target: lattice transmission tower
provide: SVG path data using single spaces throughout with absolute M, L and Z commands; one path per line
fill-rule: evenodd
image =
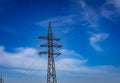
M 56 72 L 54 58 L 56 58 L 54 57 L 59 55 L 62 54 L 58 52 L 54 52 L 54 48 L 60 48 L 63 46 L 54 44 L 55 41 L 59 41 L 60 39 L 59 38 L 55 38 L 53 35 L 51 27 L 51 23 L 49 21 L 48 30 L 47 36 L 39 36 L 39 39 L 42 39 L 47 40 L 47 44 L 43 44 L 39 46 L 42 47 L 47 47 L 48 48 L 47 51 L 45 51 L 39 52 L 40 56 L 42 54 L 48 54 L 48 61 L 47 74 L 47 83 L 57 83 Z
M 3 83 L 3 79 L 1 75 L 0 79 L 0 83 Z

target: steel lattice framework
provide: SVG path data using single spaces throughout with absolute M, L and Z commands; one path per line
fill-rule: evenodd
M 0 82 L 1 83 L 3 83 L 3 79 L 1 75 Z
M 61 54 L 62 53 L 56 52 L 57 53 L 54 52 L 54 48 L 59 48 L 63 47 L 60 45 L 56 45 L 55 46 L 54 41 L 58 41 L 61 39 L 57 38 L 54 38 L 53 35 L 51 27 L 51 23 L 49 22 L 48 28 L 48 32 L 47 36 L 39 36 L 39 39 L 44 39 L 48 41 L 48 43 L 47 44 L 43 44 L 39 47 L 46 47 L 49 49 L 46 51 L 39 52 L 39 54 L 48 54 L 48 62 L 47 75 L 47 83 L 57 83 L 56 74 L 55 64 L 54 59 L 55 55 L 57 56 Z

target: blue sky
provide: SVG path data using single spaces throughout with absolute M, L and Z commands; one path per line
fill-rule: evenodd
M 61 44 L 64 46 L 60 49 L 56 49 L 54 50 L 62 52 L 61 56 L 55 58 L 56 63 L 57 75 L 58 83 L 66 83 L 64 82 L 71 83 L 75 82 L 78 83 L 109 83 L 120 83 L 120 59 L 119 61 L 120 55 L 120 43 L 119 45 L 120 39 L 119 40 L 120 32 L 120 27 L 119 29 L 120 23 L 120 0 L 0 0 L 0 54 L 1 58 L 0 59 L 0 75 L 4 76 L 5 83 L 27 83 L 25 82 L 34 83 L 32 82 L 40 83 L 38 82 L 44 83 L 46 82 L 47 60 L 47 56 L 44 55 L 39 57 L 38 52 L 47 49 L 39 48 L 40 44 L 47 43 L 47 41 L 38 40 L 38 35 L 47 35 L 48 22 L 51 21 L 52 25 L 53 32 L 55 37 L 61 38 L 61 42 L 56 42 L 57 44 Z

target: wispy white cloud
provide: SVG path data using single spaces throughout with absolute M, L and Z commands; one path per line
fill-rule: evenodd
M 47 59 L 45 58 L 39 58 L 37 54 L 37 50 L 33 48 L 27 48 L 19 47 L 21 48 L 16 48 L 14 53 L 10 53 L 6 51 L 5 52 L 5 47 L 1 46 L 0 47 L 0 54 L 1 56 L 0 61 L 0 65 L 1 65 L 14 68 L 21 69 L 17 71 L 25 71 L 26 69 L 39 70 L 37 69 L 44 70 L 46 67 L 47 69 Z M 58 71 L 61 67 L 63 70 L 66 70 L 66 68 L 64 68 L 65 66 L 63 68 L 63 65 L 71 63 L 71 65 L 74 65 L 74 61 L 75 62 L 83 63 L 83 62 L 87 60 L 81 59 L 80 60 L 80 62 L 79 61 L 79 60 L 75 59 L 75 60 L 69 57 L 73 57 L 76 56 L 81 58 L 82 57 L 81 55 L 72 50 L 68 50 L 64 49 L 62 50 L 61 51 L 63 58 L 58 60 L 56 63 L 56 65 L 60 65 L 58 67 Z M 67 68 L 67 70 L 68 69 L 70 68 Z M 24 70 L 21 70 L 22 69 Z
M 75 6 L 75 7 L 80 6 L 78 7 L 86 8 L 87 4 L 86 6 L 85 0 L 69 0 L 73 3 L 71 4 Z M 77 4 L 77 5 L 76 6 L 76 4 Z
M 120 0 L 107 0 L 107 2 L 105 3 L 110 4 L 117 8 L 117 9 L 120 13 Z
M 79 71 L 77 70 L 81 71 L 77 68 L 80 68 L 76 66 L 79 65 L 80 66 L 86 63 L 87 61 L 88 60 L 83 60 L 70 58 L 64 58 L 59 60 L 56 62 L 56 67 L 58 70 L 67 71 Z
M 42 21 L 36 23 L 36 25 L 38 25 L 42 27 L 47 27 L 48 25 L 49 20 L 52 24 L 53 23 L 54 30 L 54 34 L 58 34 L 60 32 L 64 33 L 63 34 L 69 33 L 73 30 L 70 29 L 72 28 L 71 25 L 74 25 L 76 23 L 75 19 L 76 21 L 76 16 L 71 14 L 72 15 L 62 16 L 58 16 L 51 18 L 46 19 Z M 57 33 L 55 33 L 55 32 L 56 32 Z
M 0 46 L 0 54 L 1 56 L 0 61 L 0 65 L 7 66 L 5 67 L 9 67 L 13 68 L 9 70 L 13 71 L 27 74 L 34 74 L 39 75 L 35 73 L 37 72 L 41 72 L 40 71 L 46 70 L 47 66 L 47 60 L 46 58 L 42 58 L 36 57 L 36 52 L 34 48 L 18 48 L 16 48 L 20 50 L 13 53 L 10 53 L 4 50 L 6 49 L 2 46 Z M 89 74 L 87 73 L 97 74 L 102 73 L 106 74 L 114 72 L 117 72 L 117 68 L 113 66 L 108 65 L 92 66 L 87 66 L 88 60 L 86 59 L 80 58 L 68 57 L 64 57 L 65 56 L 63 55 L 67 55 L 82 56 L 80 55 L 74 51 L 72 50 L 73 51 L 69 50 L 65 50 L 65 48 L 62 52 L 63 54 L 61 56 L 64 56 L 56 61 L 56 67 L 57 71 L 63 71 L 67 72 L 71 71 L 73 72 L 84 73 Z M 105 37 L 100 37 L 100 39 L 94 40 L 93 38 L 93 41 L 103 40 L 107 38 Z M 22 50 L 24 49 L 24 51 Z
M 72 15 L 67 15 L 69 16 L 59 16 L 47 19 L 37 23 L 39 25 L 43 27 L 46 27 L 47 26 L 49 21 L 53 23 L 54 23 L 55 28 L 56 27 L 64 26 L 68 25 L 66 26 L 71 25 L 75 23 L 74 21 L 74 17 L 76 16 Z
M 82 60 L 83 57 L 79 54 L 77 53 L 73 50 L 62 49 L 59 51 L 63 54 L 62 55 L 66 56 L 70 57 L 68 56 L 73 56 L 80 57 Z
M 72 10 L 76 10 L 78 14 L 79 11 L 81 16 L 82 14 L 82 18 L 85 18 L 86 19 L 86 23 L 87 21 L 90 27 L 91 24 L 91 27 L 96 28 L 98 28 L 98 24 L 100 23 L 96 22 L 99 20 L 99 16 L 101 15 L 113 22 L 118 23 L 120 22 L 120 0 L 105 0 L 103 4 L 97 9 L 99 10 L 96 10 L 93 6 L 92 8 L 92 4 L 90 7 L 90 4 L 88 5 L 85 0 L 70 0 L 72 1 L 74 5 L 74 9 Z
M 98 27 L 98 21 L 97 23 L 98 19 L 98 15 L 92 7 L 88 6 L 88 5 L 85 0 L 70 0 L 73 2 L 73 6 L 76 7 L 72 10 L 74 11 L 75 10 L 77 11 L 75 12 L 77 16 L 78 16 L 78 19 L 82 19 L 78 22 L 82 22 L 82 25 L 86 26 L 90 28 L 97 29 Z M 76 13 L 76 12 L 77 12 L 78 13 Z M 83 23 L 83 22 L 84 22 L 85 23 Z
M 101 8 L 101 14 L 106 18 L 115 23 L 120 23 L 120 0 L 106 0 L 106 1 Z
M 103 51 L 103 50 L 99 44 L 100 43 L 102 42 L 109 37 L 109 34 L 103 33 L 98 33 L 96 34 L 92 34 L 92 36 L 90 38 L 90 44 L 95 50 L 100 52 Z
M 27 59 L 29 63 L 30 62 L 35 59 L 31 57 L 35 57 L 36 53 L 36 50 L 32 48 L 16 48 L 16 52 L 14 53 L 12 53 L 6 52 L 4 47 L 2 45 L 0 48 L 1 59 L 0 57 L 0 64 L 4 66 L 12 67 L 16 67 L 25 68 L 27 67 L 28 63 L 25 63 L 23 66 L 22 63 L 24 63 Z
M 85 27 L 87 27 L 86 32 L 90 32 L 87 34 L 90 35 L 89 40 L 90 45 L 97 51 L 99 52 L 103 51 L 103 49 L 100 45 L 100 43 L 101 43 L 110 36 L 109 35 L 108 33 L 103 33 L 101 30 L 101 26 L 99 22 L 99 20 L 100 16 L 98 15 L 100 15 L 99 12 L 97 12 L 94 8 L 87 4 L 85 0 L 75 0 L 77 1 L 72 0 L 72 2 L 76 3 L 73 5 L 77 5 L 78 6 L 74 6 L 78 9 L 76 11 L 80 10 L 81 20 L 82 18 L 81 22 L 84 24 L 81 24 Z
M 79 83 L 81 80 L 84 83 L 89 83 L 84 81 L 86 80 L 86 79 L 91 81 L 91 83 L 95 83 L 95 79 L 99 79 L 100 83 L 101 83 L 101 80 L 103 80 L 107 82 L 110 78 L 115 81 L 116 80 L 118 80 L 120 76 L 120 68 L 115 67 L 111 65 L 104 65 L 92 66 L 88 66 L 88 60 L 86 59 L 81 58 L 67 57 L 63 57 L 67 55 L 72 56 L 81 56 L 81 55 L 77 53 L 73 50 L 71 50 L 63 49 L 62 52 L 63 54 L 61 55 L 62 57 L 56 60 L 56 69 L 58 77 L 61 76 L 62 76 L 63 81 L 65 78 L 63 77 L 67 77 L 72 76 L 72 80 L 76 78 L 77 77 L 87 78 L 85 79 L 80 80 L 78 79 L 76 80 L 76 83 Z M 0 69 L 0 73 L 1 71 L 5 77 L 4 73 L 5 72 L 6 74 L 8 70 L 9 71 L 13 73 L 13 74 L 17 72 L 22 73 L 20 74 L 16 74 L 16 77 L 19 77 L 19 80 L 16 81 L 19 83 L 21 83 L 20 79 L 22 79 L 26 80 L 28 78 L 24 78 L 26 77 L 25 74 L 27 74 L 27 76 L 42 76 L 42 77 L 46 76 L 47 66 L 47 58 L 37 57 L 36 58 L 36 54 L 37 56 L 36 51 L 37 53 L 36 49 L 32 48 L 23 48 L 25 47 L 20 48 L 16 48 L 15 52 L 13 53 L 8 52 L 6 51 L 4 46 L 0 46 L 0 57 L 1 55 L 0 61 L 0 65 L 8 67 L 6 72 L 6 70 L 4 70 Z M 65 81 L 71 83 L 70 79 L 68 80 Z M 102 38 L 103 40 L 106 38 Z M 107 78 L 106 79 L 106 80 L 103 79 Z M 111 83 L 113 82 L 108 82 Z M 4 72 L 2 72 L 3 70 Z M 39 81 L 37 82 L 39 83 Z M 43 83 L 42 81 L 41 83 Z

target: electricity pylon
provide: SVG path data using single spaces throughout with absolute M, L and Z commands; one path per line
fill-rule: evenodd
M 3 83 L 3 79 L 1 75 L 0 82 L 1 83 Z
M 44 44 L 39 47 L 46 47 L 49 49 L 46 51 L 39 52 L 40 56 L 42 54 L 48 54 L 48 61 L 47 74 L 47 83 L 57 83 L 56 72 L 54 59 L 56 54 L 56 56 L 57 56 L 61 54 L 62 53 L 56 52 L 54 52 L 54 48 L 60 48 L 63 46 L 54 44 L 54 41 L 58 41 L 61 39 L 57 38 L 54 38 L 53 35 L 51 27 L 51 23 L 49 22 L 48 28 L 48 32 L 47 36 L 39 36 L 39 39 L 42 39 L 47 40 L 47 44 Z

